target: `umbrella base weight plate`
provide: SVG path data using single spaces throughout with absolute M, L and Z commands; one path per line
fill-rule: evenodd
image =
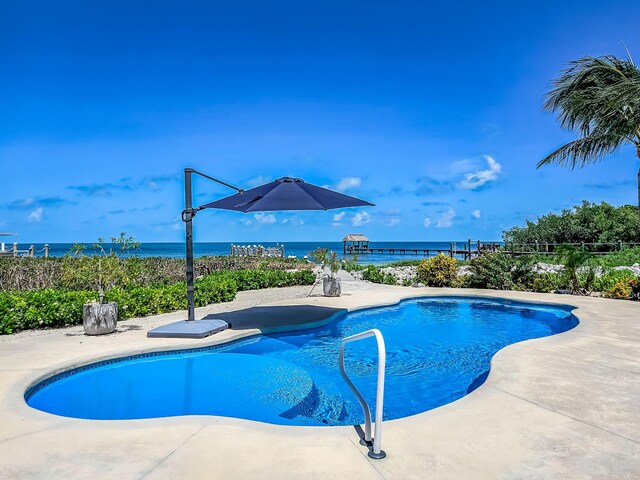
M 147 338 L 178 338 L 201 339 L 229 328 L 228 324 L 222 320 L 214 319 L 210 320 L 180 321 L 158 327 L 147 332 Z

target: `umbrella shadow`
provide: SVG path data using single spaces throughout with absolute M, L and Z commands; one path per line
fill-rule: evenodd
M 300 326 L 325 320 L 339 313 L 347 313 L 347 309 L 308 305 L 288 305 L 284 306 L 260 306 L 234 311 L 207 315 L 203 319 L 219 319 L 226 322 L 235 330 L 271 328 L 270 327 Z

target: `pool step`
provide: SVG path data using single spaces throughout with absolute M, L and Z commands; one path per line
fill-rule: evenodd
M 329 395 L 318 390 L 314 384 L 309 394 L 298 404 L 292 408 L 280 414 L 281 418 L 286 418 L 292 420 L 301 417 L 305 417 L 309 419 L 314 423 L 318 425 L 347 425 L 352 423 L 343 398 L 336 395 Z M 360 420 L 353 418 L 354 423 Z

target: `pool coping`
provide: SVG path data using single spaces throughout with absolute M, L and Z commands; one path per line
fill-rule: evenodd
M 640 318 L 640 305 L 612 300 L 514 292 L 372 286 L 339 299 L 316 298 L 277 302 L 271 305 L 320 305 L 344 309 L 320 321 L 296 327 L 296 331 L 322 327 L 347 312 L 392 305 L 411 298 L 462 297 L 497 299 L 571 309 L 580 324 L 566 332 L 510 344 L 492 356 L 489 377 L 480 387 L 459 400 L 419 414 L 385 422 L 385 439 L 383 446 L 391 455 L 383 461 L 373 464 L 368 459 L 359 460 L 362 452 L 350 427 L 268 425 L 257 421 L 223 417 L 193 416 L 111 421 L 78 419 L 54 416 L 28 407 L 24 399 L 26 388 L 56 371 L 138 353 L 205 348 L 252 336 L 283 331 L 279 327 L 230 332 L 222 337 L 193 341 L 172 341 L 149 347 L 156 339 L 139 339 L 137 348 L 128 347 L 105 352 L 103 348 L 92 354 L 52 363 L 45 368 L 14 369 L 16 378 L 0 382 L 0 392 L 5 393 L 0 405 L 11 421 L 32 423 L 43 438 L 55 438 L 56 431 L 92 431 L 98 437 L 106 436 L 105 429 L 124 429 L 142 435 L 149 429 L 171 430 L 181 426 L 198 425 L 194 440 L 184 440 L 197 449 L 201 442 L 217 432 L 239 430 L 257 438 L 271 439 L 271 445 L 283 460 L 282 468 L 272 466 L 280 477 L 296 478 L 295 464 L 293 456 L 298 446 L 283 450 L 291 439 L 300 437 L 337 457 L 335 462 L 315 466 L 334 478 L 344 478 L 335 469 L 339 465 L 363 478 L 421 478 L 426 469 L 436 477 L 463 476 L 472 472 L 479 477 L 494 478 L 524 471 L 535 471 L 538 477 L 565 474 L 568 468 L 585 469 L 585 478 L 604 467 L 610 478 L 640 471 L 640 438 L 634 437 L 639 423 L 635 415 L 618 415 L 631 409 L 635 412 L 638 396 L 632 381 L 614 387 L 630 391 L 616 397 L 618 408 L 610 418 L 594 421 L 589 411 L 580 410 L 582 406 L 567 406 L 569 413 L 561 411 L 565 407 L 544 404 L 556 400 L 551 396 L 543 401 L 533 398 L 547 387 L 530 390 L 525 381 L 546 386 L 545 379 L 535 373 L 545 364 L 562 355 L 563 362 L 582 356 L 598 356 L 588 368 L 618 368 L 615 363 L 624 360 L 623 368 L 635 370 L 636 360 L 627 360 L 628 352 L 615 349 L 640 347 L 640 331 L 636 331 L 634 319 Z M 170 478 L 177 468 L 196 477 L 206 478 L 212 473 L 179 459 L 196 453 L 177 447 L 179 452 L 168 460 L 158 457 L 152 469 L 157 478 Z M 233 439 L 225 436 L 218 447 L 227 454 L 216 465 L 223 472 L 260 472 L 260 466 L 256 462 L 234 457 Z M 566 439 L 567 456 L 538 465 L 545 452 L 528 440 L 542 433 Z M 488 430 L 480 428 L 478 442 L 466 443 L 467 431 L 491 421 L 499 425 L 508 409 L 518 410 L 519 416 L 510 417 L 500 432 L 500 438 L 509 448 L 500 455 L 500 444 L 492 444 L 496 437 Z M 590 463 L 583 454 L 590 443 L 597 442 L 599 450 L 617 452 L 614 464 Z M 590 383 L 589 369 L 581 368 L 561 377 L 552 376 L 577 391 Z M 3 440 L 8 459 L 0 462 L 0 477 L 9 462 L 14 471 L 26 472 L 32 467 L 11 458 L 11 445 L 20 443 L 10 437 Z M 63 467 L 73 465 L 72 457 L 61 456 L 56 461 Z M 83 443 L 84 449 L 98 448 L 97 439 Z M 611 354 L 591 347 L 597 341 L 602 348 L 613 349 Z M 502 408 L 500 418 L 492 413 L 498 403 Z M 419 434 L 421 442 L 412 442 L 410 432 Z M 484 443 L 493 447 L 489 454 L 482 449 Z M 571 440 L 577 430 L 581 441 Z M 476 463 L 480 458 L 484 466 L 480 471 Z M 575 464 L 572 458 L 580 458 L 583 464 Z M 623 402 L 629 399 L 635 400 L 633 406 Z M 533 354 L 536 360 L 532 363 L 527 359 Z M 575 396 L 573 401 L 580 403 L 581 396 Z M 124 478 L 141 478 L 136 474 Z M 611 377 L 616 371 L 606 370 Z M 593 399 L 592 406 L 601 407 Z M 35 450 L 46 458 L 44 451 Z M 485 452 L 479 457 L 474 451 Z M 483 413 L 469 417 L 475 411 Z

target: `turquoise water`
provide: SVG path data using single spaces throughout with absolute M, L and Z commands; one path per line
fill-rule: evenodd
M 167 243 L 142 243 L 140 250 L 133 251 L 131 254 L 142 257 L 160 257 L 185 258 L 185 244 L 181 242 L 169 242 Z M 332 249 L 342 255 L 343 247 L 342 242 L 329 242 L 318 241 L 314 242 L 284 242 L 285 255 L 301 258 L 319 247 Z M 417 249 L 449 249 L 450 242 L 371 242 L 370 246 L 374 248 Z M 228 255 L 230 250 L 230 242 L 194 242 L 194 252 L 196 257 L 211 255 Z M 397 260 L 423 258 L 423 255 L 403 254 L 385 255 L 375 254 L 360 255 L 360 263 L 380 264 Z M 50 248 L 50 255 L 55 257 L 67 255 L 72 248 L 72 243 L 51 243 Z M 276 246 L 276 242 L 253 242 L 268 247 Z M 92 254 L 91 244 L 86 244 L 86 254 Z M 43 250 L 44 244 L 34 244 L 37 251 Z M 461 241 L 456 244 L 461 249 L 465 248 L 465 242 Z M 19 249 L 29 249 L 29 244 L 20 244 Z M 236 242 L 240 245 L 249 245 L 250 243 Z M 39 251 L 38 256 L 43 255 Z
M 218 415 L 289 425 L 351 425 L 363 422 L 361 407 L 339 374 L 338 354 L 341 338 L 377 327 L 385 337 L 387 356 L 384 419 L 393 419 L 413 415 L 454 401 L 468 394 L 485 381 L 493 354 L 507 345 L 524 340 L 556 334 L 574 328 L 578 322 L 568 308 L 533 305 L 492 299 L 440 297 L 405 301 L 395 306 L 364 310 L 346 315 L 319 329 L 256 337 L 220 348 L 128 358 L 87 367 L 53 379 L 27 393 L 28 405 L 58 415 L 90 419 L 129 419 L 187 415 Z M 377 365 L 375 339 L 366 339 L 346 346 L 345 369 L 373 408 L 375 397 Z

